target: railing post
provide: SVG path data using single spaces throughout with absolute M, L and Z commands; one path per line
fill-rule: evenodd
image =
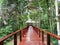
M 17 45 L 17 34 L 15 34 L 14 37 L 14 45 Z
M 3 45 L 3 40 L 1 43 L 0 41 L 0 45 Z
M 22 37 L 21 32 L 20 30 L 20 41 L 22 41 Z
M 47 45 L 50 45 L 50 36 L 51 35 L 47 34 Z
M 42 44 L 44 45 L 44 32 L 42 30 Z
M 40 29 L 39 31 L 39 38 L 40 36 Z

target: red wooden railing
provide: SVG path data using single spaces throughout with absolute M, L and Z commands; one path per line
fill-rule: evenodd
M 4 41 L 13 36 L 14 36 L 14 45 L 17 45 L 17 33 L 20 33 L 20 41 L 22 41 L 22 34 L 25 35 L 22 33 L 25 29 L 26 30 L 29 28 L 27 27 L 21 30 L 17 30 L 17 31 L 12 33 L 1 39 L 0 40 L 0 45 L 4 45 Z M 25 32 L 26 32 L 27 31 L 25 31 Z
M 41 36 L 42 38 L 42 45 L 45 45 L 43 44 L 44 42 L 44 32 L 47 36 L 47 45 L 50 45 L 51 41 L 50 43 L 50 36 L 51 36 L 57 39 L 58 40 L 60 40 L 60 37 L 47 31 L 43 29 L 40 28 L 40 29 L 33 26 L 32 26 L 35 31 L 36 31 L 40 38 Z M 20 41 L 22 41 L 22 36 L 24 36 L 25 35 L 27 31 L 29 26 L 28 26 L 22 30 L 17 30 L 17 31 L 12 33 L 1 39 L 0 40 L 0 45 L 4 45 L 4 41 L 11 37 L 12 36 L 14 36 L 14 45 L 17 45 L 17 33 L 20 33 Z
M 50 40 L 50 36 L 53 36 L 51 37 L 58 39 L 56 40 L 60 40 L 60 36 L 58 36 L 49 32 L 44 29 L 41 29 L 40 27 L 40 29 L 33 26 L 34 29 L 36 30 L 40 30 L 39 36 L 41 32 L 42 36 L 39 37 L 42 37 L 42 45 L 44 41 L 44 32 L 47 36 L 47 45 L 51 45 L 50 42 L 51 44 Z

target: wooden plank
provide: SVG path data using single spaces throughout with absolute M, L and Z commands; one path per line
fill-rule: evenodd
M 39 39 L 41 39 L 35 30 L 30 26 L 28 29 L 28 31 L 26 33 L 26 37 L 23 37 L 21 43 L 20 41 L 19 45 L 42 45 L 41 40 Z

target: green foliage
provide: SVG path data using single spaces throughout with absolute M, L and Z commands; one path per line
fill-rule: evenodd
M 5 14 L 8 17 L 5 19 L 7 21 L 8 24 L 3 26 L 2 28 L 0 28 L 0 38 L 4 37 L 5 36 L 19 29 L 23 28 L 24 26 L 26 26 L 26 23 L 25 22 L 29 19 L 27 19 L 27 14 L 25 13 L 26 12 L 26 9 L 25 6 L 29 5 L 27 6 L 36 7 L 37 8 L 38 7 L 38 8 L 41 7 L 42 8 L 42 10 L 39 9 L 29 9 L 30 12 L 31 12 L 30 17 L 32 20 L 35 20 L 35 21 L 40 21 L 39 23 L 40 23 L 40 28 L 46 29 L 51 32 L 56 34 L 58 32 L 56 31 L 56 20 L 55 20 L 55 13 L 54 10 L 56 9 L 54 7 L 55 5 L 54 5 L 54 0 L 51 0 L 47 2 L 46 0 L 34 0 L 31 3 L 26 0 L 2 0 L 1 2 L 3 3 L 0 3 L 0 5 L 2 5 L 2 12 L 3 12 L 3 14 Z M 0 23 L 2 23 L 4 21 L 0 19 Z M 12 6 L 11 6 L 12 4 L 15 6 L 12 8 Z M 51 8 L 51 10 L 48 10 L 49 7 Z M 52 20 L 49 22 L 49 19 Z M 50 26 L 50 22 L 52 23 Z M 60 6 L 60 3 L 59 3 Z M 50 4 L 52 4 L 50 5 Z M 5 9 L 5 8 L 7 8 Z M 12 10 L 10 11 L 10 10 Z M 48 17 L 48 16 L 50 16 Z M 51 1 L 51 2 L 50 1 Z M 50 2 L 50 3 L 49 2 Z M 5 17 L 5 16 L 4 17 Z M 50 27 L 51 26 L 51 27 Z M 51 29 L 52 28 L 52 29 Z
M 6 27 L 2 27 L 0 30 L 0 38 L 1 38 L 11 33 L 12 32 L 14 31 L 12 30 L 11 26 L 4 26 Z

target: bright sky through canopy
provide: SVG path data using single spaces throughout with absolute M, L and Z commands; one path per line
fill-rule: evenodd
M 60 1 L 60 0 L 57 0 L 59 1 Z
M 0 6 L 1 6 L 4 0 L 0 0 Z

